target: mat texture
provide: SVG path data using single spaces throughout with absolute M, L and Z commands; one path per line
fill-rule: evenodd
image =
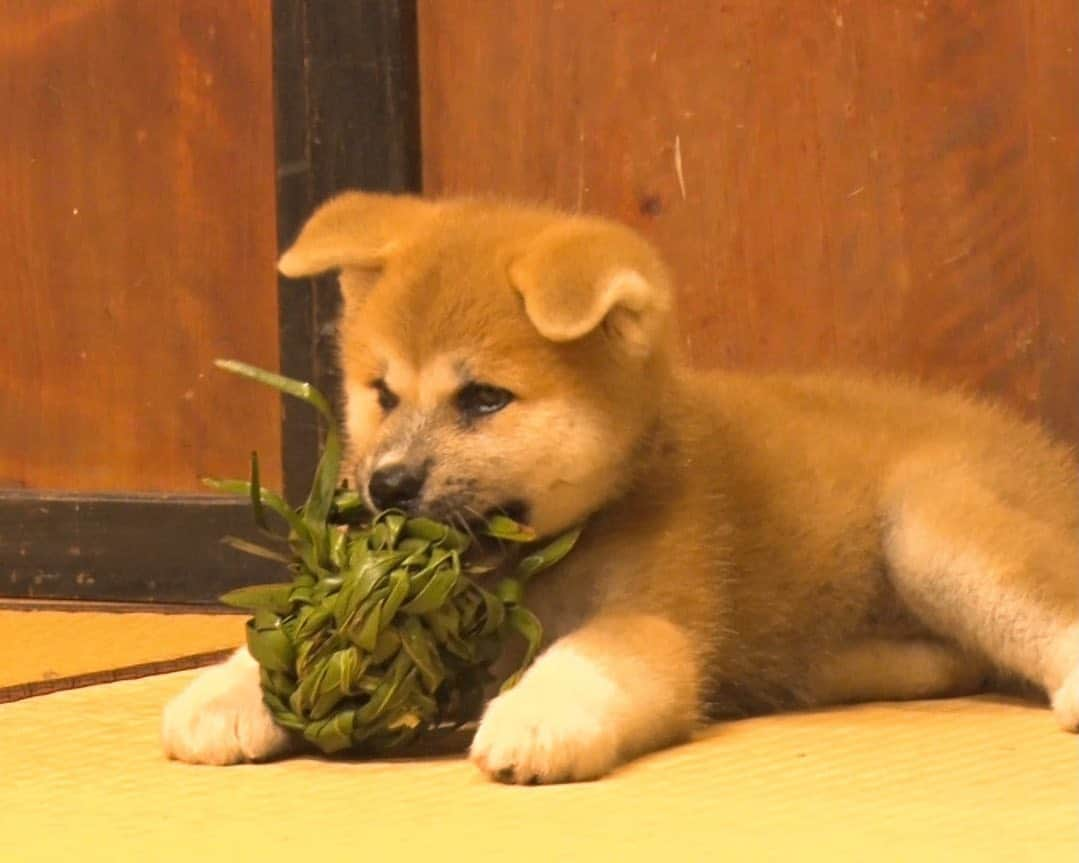
M 103 613 L 34 610 L 30 611 L 0 610 L 0 635 L 5 645 L 12 646 L 0 655 L 0 688 L 84 675 L 238 646 L 244 639 L 244 616 L 215 614 Z
M 1079 753 L 1076 738 L 1058 731 L 1046 709 L 989 698 L 867 706 L 725 724 L 689 745 L 651 756 L 598 783 L 523 789 L 490 784 L 461 758 L 412 762 L 334 762 L 305 758 L 264 765 L 210 769 L 165 761 L 159 750 L 158 727 L 161 704 L 198 672 L 185 672 L 43 696 L 0 706 L 0 833 L 5 860 L 254 861 L 411 860 L 466 861 L 694 861 L 733 860 L 1005 861 L 1074 862 L 1079 854 Z

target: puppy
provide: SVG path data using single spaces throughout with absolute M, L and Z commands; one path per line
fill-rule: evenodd
M 471 747 L 472 762 L 496 780 L 523 783 L 589 780 L 642 753 L 686 739 L 702 720 L 873 699 L 909 699 L 962 694 L 1017 680 L 1047 693 L 1058 724 L 1071 732 L 1079 729 L 1079 489 L 1072 455 L 1035 426 L 966 396 L 926 391 L 903 382 L 847 377 L 700 373 L 678 361 L 669 274 L 653 249 L 635 233 L 609 221 L 499 204 L 348 193 L 318 209 L 279 265 L 292 278 L 339 270 L 344 302 L 339 338 L 345 380 L 351 475 L 375 508 L 394 507 L 440 516 L 508 511 L 548 535 L 585 521 L 581 544 L 563 564 L 530 584 L 529 602 L 544 622 L 550 644 L 517 686 L 489 703 Z M 261 702 L 255 662 L 242 650 L 224 665 L 207 671 L 165 709 L 164 749 L 181 760 L 216 763 L 263 759 L 285 751 L 287 739 Z

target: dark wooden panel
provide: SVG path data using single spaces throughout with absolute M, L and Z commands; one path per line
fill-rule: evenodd
M 361 188 L 373 191 L 418 191 L 420 165 L 415 0 L 275 0 L 273 5 L 278 204 L 277 234 L 281 248 L 287 247 L 316 206 L 343 188 Z M 283 374 L 314 382 L 337 403 L 340 397 L 334 338 L 339 297 L 335 277 L 297 282 L 282 280 L 279 300 Z M 286 497 L 298 503 L 307 492 L 318 452 L 320 433 L 318 418 L 308 407 L 286 399 L 284 406 L 284 473 Z
M 221 593 L 241 585 L 288 580 L 285 565 L 246 554 L 220 543 L 222 537 L 230 534 L 265 544 L 254 529 L 249 503 L 244 500 L 191 495 L 81 495 L 8 492 L 0 495 L 0 595 L 9 597 L 163 602 L 214 603 Z
M 686 348 L 696 364 L 754 368 L 852 366 L 902 371 L 940 381 L 969 384 L 1002 396 L 1028 415 L 1039 415 L 1079 443 L 1079 251 L 1077 242 L 1079 117 L 1076 5 L 1065 0 L 808 3 L 694 0 L 665 4 L 615 0 L 579 3 L 521 0 L 512 4 L 419 0 L 424 187 L 431 194 L 491 192 L 541 199 L 615 216 L 640 228 L 664 250 L 679 276 Z
M 263 0 L 156 0 L 8 0 L 0 12 L 0 95 L 5 125 L 0 151 L 0 319 L 6 322 L 0 346 L 0 485 L 42 489 L 198 491 L 200 475 L 242 472 L 249 447 L 262 453 L 269 483 L 280 483 L 279 397 L 213 370 L 211 359 L 225 354 L 275 368 L 278 362 L 275 257 L 270 8 Z

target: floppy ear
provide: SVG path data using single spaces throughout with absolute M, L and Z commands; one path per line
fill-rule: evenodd
M 652 247 L 632 230 L 606 221 L 580 218 L 567 220 L 541 231 L 509 265 L 510 279 L 523 298 L 526 313 L 540 334 L 553 341 L 574 341 L 601 327 L 634 357 L 651 353 L 668 320 L 671 301 L 669 279 L 664 264 Z
M 383 268 L 388 258 L 405 245 L 423 226 L 435 210 L 434 205 L 412 196 L 346 192 L 331 199 L 316 210 L 304 225 L 298 237 L 279 259 L 278 268 L 283 275 L 293 278 L 315 275 L 332 270 L 341 270 L 343 287 L 349 279 L 368 279 Z

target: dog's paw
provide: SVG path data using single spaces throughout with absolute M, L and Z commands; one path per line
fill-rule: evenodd
M 170 758 L 191 763 L 223 765 L 268 759 L 285 751 L 289 743 L 288 733 L 276 724 L 269 710 L 263 703 L 257 664 L 245 650 L 240 650 L 224 664 L 207 669 L 165 707 L 162 726 L 162 741 L 166 753 Z
M 597 667 L 570 649 L 555 649 L 542 658 L 517 686 L 492 701 L 488 706 L 472 744 L 470 755 L 472 762 L 492 778 L 504 783 L 543 784 L 596 779 L 611 771 L 621 760 L 619 730 L 616 721 L 618 694 L 613 682 Z
M 1065 680 L 1062 686 L 1052 694 L 1051 702 L 1053 711 L 1058 723 L 1064 730 L 1075 733 L 1079 731 L 1079 669 L 1075 669 Z
M 1053 643 L 1053 649 L 1047 658 L 1047 665 L 1052 678 L 1048 682 L 1051 705 L 1055 718 L 1062 729 L 1074 733 L 1079 732 L 1079 622 L 1068 627 Z

